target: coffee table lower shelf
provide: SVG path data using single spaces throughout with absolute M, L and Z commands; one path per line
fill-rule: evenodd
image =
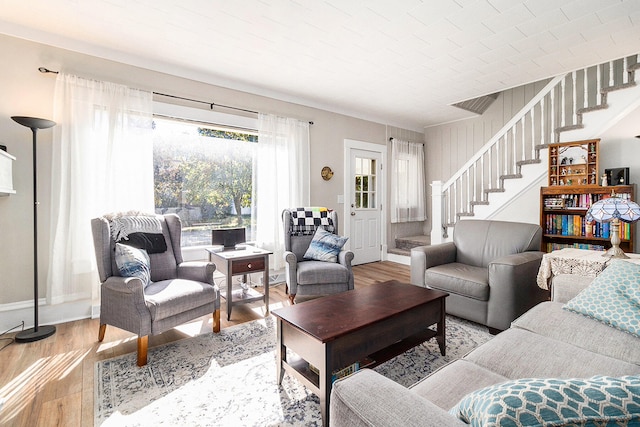
M 359 369 L 368 368 L 373 368 L 411 349 L 436 336 L 436 331 L 429 329 L 428 330 L 420 332 L 405 339 L 397 342 L 368 356 L 362 361 L 353 361 L 360 362 Z M 297 355 L 293 356 L 288 354 L 286 361 L 282 361 L 282 366 L 286 372 L 290 373 L 317 394 L 319 391 L 319 375 L 309 367 L 309 363 Z

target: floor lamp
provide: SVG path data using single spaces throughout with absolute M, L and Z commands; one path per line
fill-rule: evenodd
M 48 337 L 54 334 L 56 330 L 55 326 L 51 325 L 39 326 L 38 321 L 38 259 L 37 218 L 37 208 L 39 203 L 37 197 L 36 147 L 37 135 L 38 129 L 45 129 L 54 126 L 56 123 L 50 120 L 38 118 L 17 116 L 11 118 L 19 124 L 31 129 L 33 137 L 32 151 L 33 161 L 33 197 L 34 205 L 33 209 L 34 251 L 34 327 L 19 332 L 15 337 L 15 342 L 28 342 L 37 341 Z

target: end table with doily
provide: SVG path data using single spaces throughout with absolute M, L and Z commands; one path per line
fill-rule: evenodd
M 602 255 L 606 252 L 571 248 L 564 248 L 543 255 L 537 278 L 537 283 L 540 288 L 549 290 L 554 277 L 563 274 L 570 274 L 591 277 L 597 277 L 606 267 L 612 258 Z M 630 253 L 625 261 L 640 264 L 640 254 L 634 254 Z

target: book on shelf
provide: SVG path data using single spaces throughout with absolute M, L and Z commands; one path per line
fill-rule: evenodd
M 546 248 L 548 253 L 557 250 L 568 248 L 580 249 L 598 251 L 604 251 L 605 247 L 602 245 L 591 244 L 579 243 L 566 244 L 560 243 L 547 243 Z
M 569 236 L 588 237 L 603 238 L 607 239 L 610 238 L 610 223 L 601 223 L 594 221 L 586 221 L 585 217 L 581 215 L 561 214 L 547 214 L 546 219 L 545 234 L 552 235 Z M 626 240 L 630 240 L 631 232 L 631 224 L 620 222 L 620 227 L 619 234 L 621 239 Z
M 345 377 L 354 373 L 359 370 L 361 366 L 360 362 L 356 362 L 342 369 L 332 372 L 332 383 L 341 378 Z M 311 364 L 309 364 L 309 370 L 313 372 L 317 375 L 320 373 L 318 368 Z M 363 362 L 363 367 L 372 362 L 370 359 L 365 358 Z

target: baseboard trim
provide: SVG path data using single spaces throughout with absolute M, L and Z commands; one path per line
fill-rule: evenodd
M 39 309 L 39 317 L 38 321 L 39 325 L 52 325 L 90 318 L 92 317 L 93 308 L 91 300 L 81 300 L 59 304 L 51 305 L 42 304 L 42 300 L 40 300 Z M 0 330 L 4 331 L 14 327 L 24 321 L 24 328 L 26 329 L 34 326 L 33 323 L 34 317 L 33 302 L 27 306 L 22 302 L 18 303 L 3 304 L 0 310 L 3 314 L 0 318 Z
M 410 265 L 410 257 L 386 252 L 386 259 L 389 261 L 394 262 L 405 265 Z

